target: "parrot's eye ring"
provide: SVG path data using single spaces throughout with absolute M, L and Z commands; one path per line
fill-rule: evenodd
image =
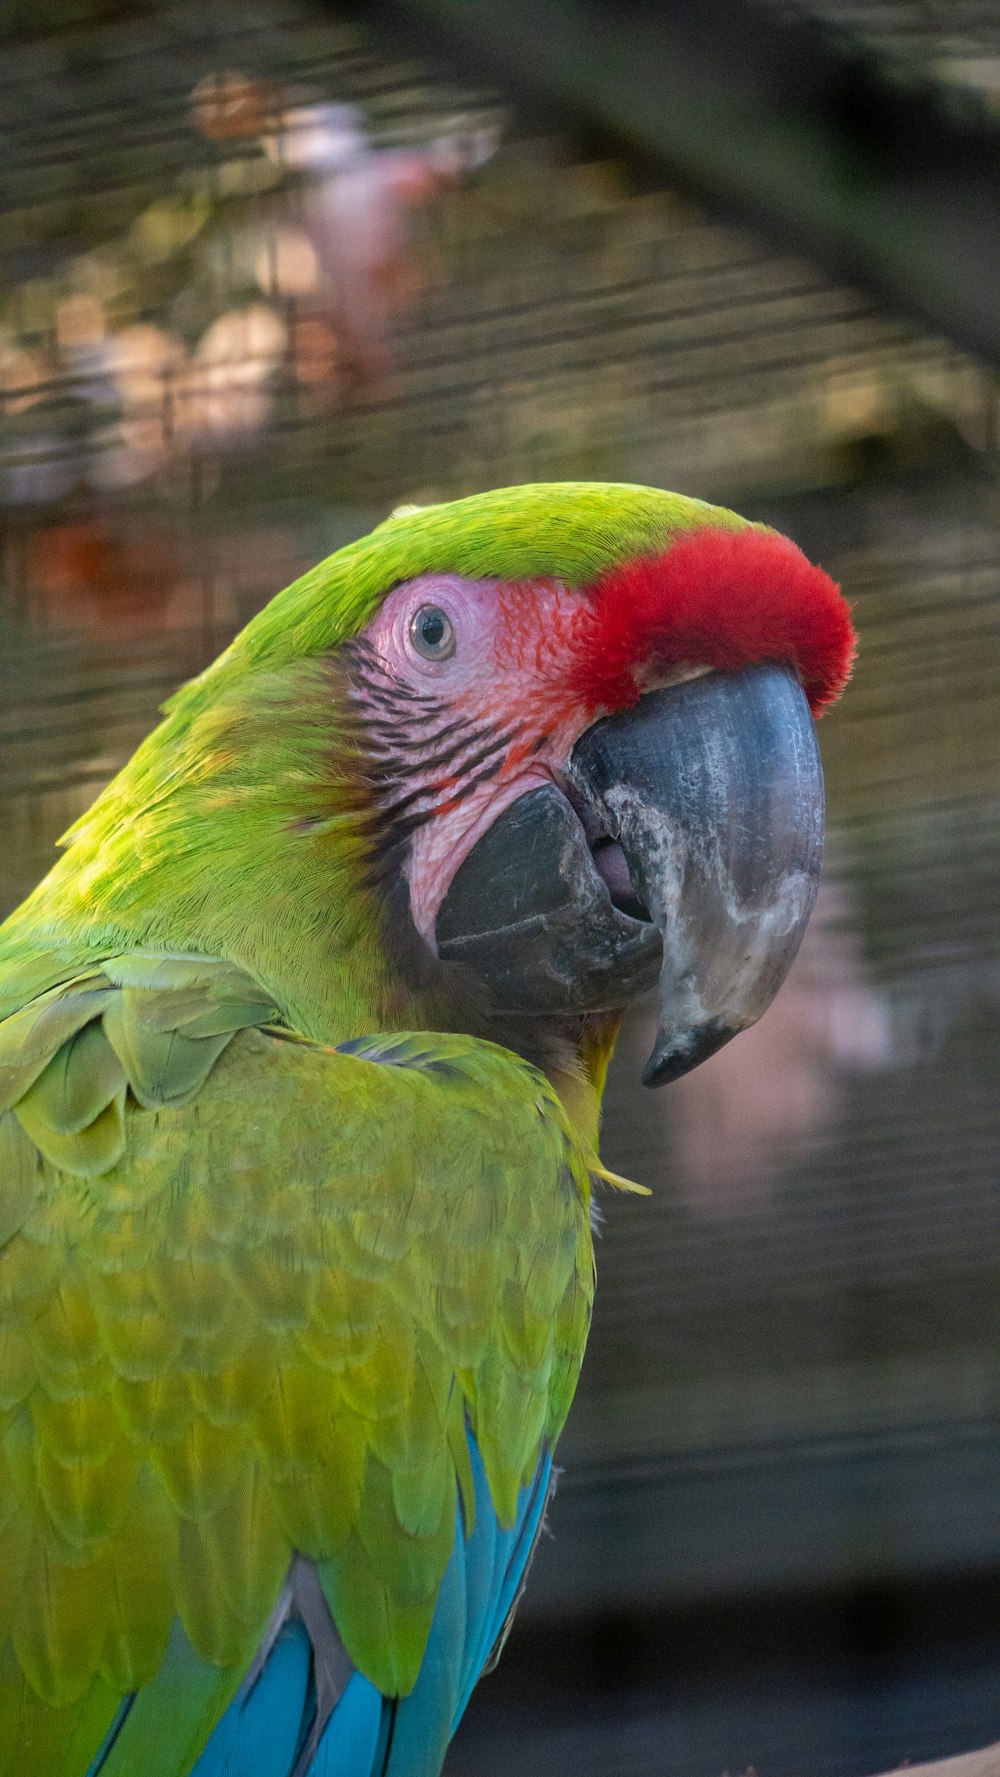
M 429 661 L 440 661 L 450 658 L 456 651 L 456 638 L 453 624 L 445 611 L 435 605 L 427 605 L 420 608 L 413 617 L 410 624 L 410 638 L 417 653 Z

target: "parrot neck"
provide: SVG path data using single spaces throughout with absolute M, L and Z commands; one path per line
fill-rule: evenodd
M 441 968 L 416 935 L 406 909 L 370 882 L 370 796 L 357 767 L 350 724 L 327 663 L 300 662 L 198 703 L 196 681 L 67 838 L 68 849 L 49 875 L 0 931 L 0 967 L 29 953 L 52 960 L 51 981 L 103 957 L 137 948 L 222 956 L 245 969 L 275 1001 L 291 1027 L 330 1046 L 376 1031 L 443 1030 L 491 1040 L 522 1055 L 545 1071 L 582 1136 L 595 1145 L 601 1093 L 618 1019 L 590 1017 L 569 1022 L 491 1018 L 465 972 Z
M 595 1153 L 598 1149 L 602 1099 L 609 1065 L 619 1030 L 621 1014 L 615 1013 L 590 1014 L 582 1020 L 565 1061 L 556 1056 L 541 1064 L 575 1128 Z
M 234 961 L 263 986 L 295 1029 L 330 1044 L 376 1029 L 402 1029 L 399 986 L 379 937 L 379 910 L 374 892 L 365 887 L 366 808 L 351 761 L 351 736 L 344 727 L 330 670 L 323 661 L 299 661 L 270 674 L 259 672 L 208 697 L 197 680 L 181 692 L 167 716 L 68 836 L 66 854 L 0 932 L 0 963 L 31 947 L 77 963 L 137 948 L 212 955 Z

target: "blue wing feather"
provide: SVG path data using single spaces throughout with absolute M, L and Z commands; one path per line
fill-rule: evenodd
M 383 1702 L 379 1693 L 356 1673 L 331 1719 L 308 1777 L 431 1777 L 440 1770 L 447 1747 L 512 1606 L 539 1531 L 549 1491 L 551 1452 L 544 1451 L 532 1482 L 521 1490 L 515 1524 L 508 1530 L 499 1525 L 478 1447 L 470 1432 L 469 1446 L 475 1489 L 475 1526 L 467 1537 L 460 1507 L 455 1542 L 442 1585 L 421 1671 L 413 1691 L 396 1706 L 387 1763 L 350 1761 L 338 1720 L 352 1686 L 366 1685 L 373 1699 Z
M 344 1693 L 330 1718 L 308 1772 L 308 1777 L 377 1777 L 381 1777 L 391 1706 L 371 1682 L 356 1672 L 349 1681 Z
M 195 1766 L 191 1777 L 288 1777 L 295 1760 L 308 1700 L 312 1651 L 308 1633 L 300 1620 L 286 1622 L 255 1684 L 231 1705 Z
M 437 1771 L 442 1763 L 452 1732 L 459 1692 L 461 1659 L 467 1624 L 465 1553 L 467 1545 L 462 1533 L 460 1520 L 449 1564 L 444 1575 L 420 1673 L 413 1691 L 398 1704 L 385 1777 L 410 1777 L 417 1771 Z
M 552 1467 L 551 1453 L 545 1453 L 530 1488 L 526 1490 L 528 1498 L 519 1504 L 517 1540 L 507 1566 L 494 1615 L 493 1634 L 485 1659 L 490 1654 L 516 1598 L 525 1576 L 525 1572 L 538 1537 L 551 1489 Z
M 306 1771 L 299 1756 L 316 1713 L 311 1673 L 312 1647 L 305 1625 L 295 1617 L 286 1621 L 254 1684 L 231 1702 L 196 1762 L 190 1777 L 434 1777 L 515 1598 L 540 1526 L 548 1493 L 552 1455 L 544 1452 L 532 1482 L 521 1490 L 515 1523 L 508 1528 L 499 1525 L 478 1447 L 470 1432 L 469 1447 L 475 1490 L 475 1525 L 467 1536 L 461 1505 L 457 1512 L 455 1541 L 440 1591 L 424 1658 L 414 1690 L 402 1700 L 388 1699 L 358 1671 L 351 1676 L 329 1719 Z M 125 1774 L 128 1763 L 128 1712 L 133 1699 L 127 1699 L 87 1777 L 110 1777 L 111 1766 Z M 152 1688 L 137 1697 L 149 1706 Z
M 483 1659 L 479 1659 L 479 1649 L 488 1635 L 494 1604 L 494 1571 L 496 1563 L 498 1537 L 502 1535 L 489 1491 L 479 1451 L 472 1435 L 468 1439 L 475 1490 L 475 1523 L 471 1535 L 464 1539 L 462 1554 L 466 1580 L 467 1600 L 465 1632 L 459 1644 L 461 1659 L 458 1699 L 467 1699 L 481 1670 Z
M 463 1684 L 450 1730 L 454 1733 L 515 1600 L 539 1531 L 549 1493 L 552 1462 L 551 1452 L 545 1451 L 532 1483 L 520 1492 L 516 1522 L 510 1532 L 499 1532 L 497 1539 L 498 1556 L 502 1538 L 505 1558 L 495 1560 L 489 1594 L 489 1609 L 481 1613 L 481 1624 L 477 1642 L 466 1642 L 466 1658 L 463 1664 Z M 478 1515 L 481 1498 L 490 1515 L 493 1511 L 484 1472 L 475 1466 L 478 1451 L 470 1438 L 471 1449 L 474 1453 Z

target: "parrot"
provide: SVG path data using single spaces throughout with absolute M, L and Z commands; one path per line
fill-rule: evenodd
M 553 1489 L 553 1456 L 578 1381 L 594 1296 L 593 1197 L 600 1188 L 634 1188 L 599 1159 L 600 1096 L 621 1017 L 638 995 L 659 994 L 647 1085 L 677 1079 L 762 1015 L 792 961 L 816 893 L 825 811 L 814 721 L 846 684 L 854 646 L 851 610 L 835 582 L 776 531 L 691 497 L 631 484 L 555 482 L 505 488 L 398 512 L 276 595 L 207 669 L 171 697 L 156 728 L 68 834 L 52 870 L 0 928 L 0 1777 L 435 1777 L 477 1681 L 503 1648 Z

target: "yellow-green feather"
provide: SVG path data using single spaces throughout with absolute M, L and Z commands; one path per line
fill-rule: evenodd
M 125 1692 L 151 1685 L 167 1710 L 187 1682 L 192 1757 L 250 1659 L 296 1549 L 314 1559 L 350 1657 L 384 1691 L 405 1693 L 414 1682 L 455 1530 L 457 1500 L 472 1501 L 465 1421 L 476 1433 L 500 1519 L 513 1521 L 517 1492 L 560 1431 L 575 1384 L 590 1311 L 589 1156 L 544 1077 L 508 1052 L 464 1037 L 374 1036 L 345 1054 L 268 1027 L 273 1010 L 229 964 L 134 955 L 65 985 L 63 993 L 0 1024 L 0 1043 L 11 1064 L 0 1142 L 10 1235 L 0 1257 L 0 1382 L 5 1554 L 0 1592 L 0 1774 L 19 1735 L 48 1750 L 18 1767 L 19 1777 L 84 1771 Z M 87 1137 L 86 1113 L 99 1123 L 108 1099 L 123 1106 L 124 1145 L 101 1169 L 59 1165 L 60 1143 Z M 32 1068 L 19 1071 L 11 1027 L 25 1033 Z M 163 1033 L 208 1031 L 165 1051 Z M 154 1723 L 152 1691 L 138 1702 Z

